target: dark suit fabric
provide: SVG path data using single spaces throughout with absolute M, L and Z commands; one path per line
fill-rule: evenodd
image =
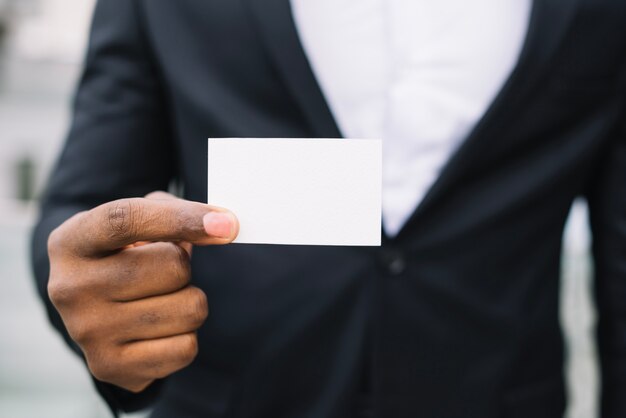
M 560 256 L 563 227 L 574 198 L 585 196 L 590 206 L 596 267 L 595 292 L 599 315 L 598 338 L 602 369 L 602 418 L 626 418 L 626 115 L 625 110 L 626 2 L 619 0 L 535 0 L 526 44 L 515 71 L 485 116 L 459 149 L 399 235 L 378 248 L 341 248 L 238 245 L 196 249 L 192 262 L 193 282 L 207 293 L 212 314 L 199 333 L 200 353 L 194 364 L 137 396 L 101 382 L 97 387 L 115 411 L 154 406 L 153 417 L 282 417 L 561 418 L 565 403 L 563 370 L 564 350 L 559 322 Z M 300 46 L 287 0 L 100 0 L 96 10 L 86 66 L 76 97 L 75 114 L 68 140 L 45 193 L 41 217 L 33 237 L 33 262 L 39 289 L 53 323 L 72 344 L 47 296 L 48 263 L 46 243 L 49 232 L 73 214 L 118 198 L 138 196 L 179 183 L 187 200 L 206 200 L 206 138 L 211 137 L 341 137 Z

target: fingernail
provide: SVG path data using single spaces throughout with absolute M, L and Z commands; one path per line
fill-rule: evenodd
M 204 227 L 207 234 L 213 237 L 220 238 L 230 238 L 232 234 L 234 224 L 232 215 L 227 213 L 217 212 L 209 212 L 204 216 L 203 221 Z

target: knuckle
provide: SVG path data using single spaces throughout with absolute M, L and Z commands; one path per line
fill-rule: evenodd
M 140 274 L 141 270 L 141 261 L 133 257 L 129 257 L 125 258 L 121 258 L 119 264 L 115 266 L 114 270 L 110 274 L 115 278 L 116 282 L 123 285 L 131 284 L 135 282 Z
M 98 380 L 104 382 L 110 383 L 114 383 L 115 379 L 115 375 L 110 368 L 105 366 L 100 363 L 91 363 L 89 367 L 91 374 Z
M 160 323 L 163 319 L 163 317 L 159 312 L 153 311 L 148 311 L 140 314 L 139 318 L 139 322 L 142 324 L 153 325 Z
M 209 311 L 208 303 L 207 298 L 204 292 L 197 288 L 190 288 L 190 302 L 188 305 L 190 308 L 189 317 L 192 323 L 199 327 L 207 319 Z
M 196 219 L 191 212 L 189 206 L 180 206 L 175 212 L 174 218 L 178 227 L 180 234 L 185 234 L 189 231 L 193 231 L 196 225 Z
M 83 222 L 84 222 L 87 212 L 83 211 L 77 213 L 55 228 L 49 235 L 47 241 L 47 248 L 51 261 L 53 261 L 59 256 L 63 255 L 68 251 L 72 249 L 72 241 L 80 229 Z
M 197 337 L 195 333 L 187 334 L 182 337 L 179 345 L 178 346 L 179 354 L 181 361 L 185 365 L 190 364 L 196 357 L 198 353 L 198 346 Z
M 110 383 L 114 383 L 116 379 L 116 369 L 113 363 L 108 358 L 100 352 L 86 352 L 85 355 L 88 367 L 91 373 L 97 380 Z
M 78 291 L 76 287 L 65 280 L 57 278 L 51 275 L 47 288 L 49 299 L 57 307 L 64 307 L 72 305 L 75 300 L 76 300 Z
M 52 258 L 58 254 L 63 247 L 64 242 L 63 229 L 61 225 L 51 232 L 48 238 L 47 244 L 48 254 Z
M 125 354 L 123 350 L 114 350 L 112 347 L 104 350 L 96 350 L 85 352 L 88 367 L 94 378 L 100 381 L 116 385 L 129 391 L 136 393 L 143 391 L 154 380 L 143 377 L 141 372 L 129 366 Z
M 141 218 L 141 206 L 136 204 L 136 199 L 121 199 L 107 204 L 106 209 L 107 224 L 111 237 L 118 239 L 125 239 L 133 235 L 134 231 L 136 230 Z
M 169 368 L 165 359 L 158 357 L 151 356 L 140 360 L 139 367 L 142 372 L 142 376 L 149 377 L 163 378 L 168 376 L 171 372 Z
M 169 258 L 171 261 L 167 263 L 174 269 L 173 273 L 174 279 L 178 282 L 187 283 L 190 279 L 191 272 L 190 261 L 188 253 L 180 246 L 173 243 L 168 243 L 169 247 L 168 252 Z
M 68 332 L 71 338 L 82 347 L 90 346 L 94 339 L 97 334 L 97 332 L 94 328 L 92 323 L 83 319 L 79 319 L 81 320 L 74 321 L 68 325 Z

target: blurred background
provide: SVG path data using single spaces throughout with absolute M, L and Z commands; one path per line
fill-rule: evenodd
M 80 361 L 65 347 L 60 338 L 48 324 L 43 308 L 36 295 L 28 262 L 28 247 L 29 233 L 37 214 L 37 198 L 63 141 L 70 117 L 70 107 L 74 86 L 79 75 L 94 0 L 0 0 L 0 418 L 97 418 L 110 416 L 106 407 L 96 394 L 86 370 Z M 564 238 L 562 316 L 568 347 L 567 377 L 569 381 L 570 403 L 567 418 L 593 418 L 597 416 L 597 374 L 594 346 L 592 338 L 594 315 L 589 295 L 591 264 L 589 253 L 589 235 L 584 202 L 575 202 Z
M 29 232 L 36 218 L 36 199 L 60 148 L 68 125 L 73 88 L 78 78 L 94 0 L 0 0 L 0 418 L 98 418 L 111 416 L 106 407 L 96 394 L 89 377 L 81 362 L 69 351 L 49 325 L 43 308 L 37 299 L 28 262 L 28 248 Z

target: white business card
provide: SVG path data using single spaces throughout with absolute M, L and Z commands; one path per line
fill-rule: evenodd
M 239 218 L 240 230 L 236 243 L 297 245 L 360 246 L 380 246 L 381 239 L 382 141 L 375 139 L 307 139 L 221 138 L 208 140 L 208 204 L 230 209 Z

